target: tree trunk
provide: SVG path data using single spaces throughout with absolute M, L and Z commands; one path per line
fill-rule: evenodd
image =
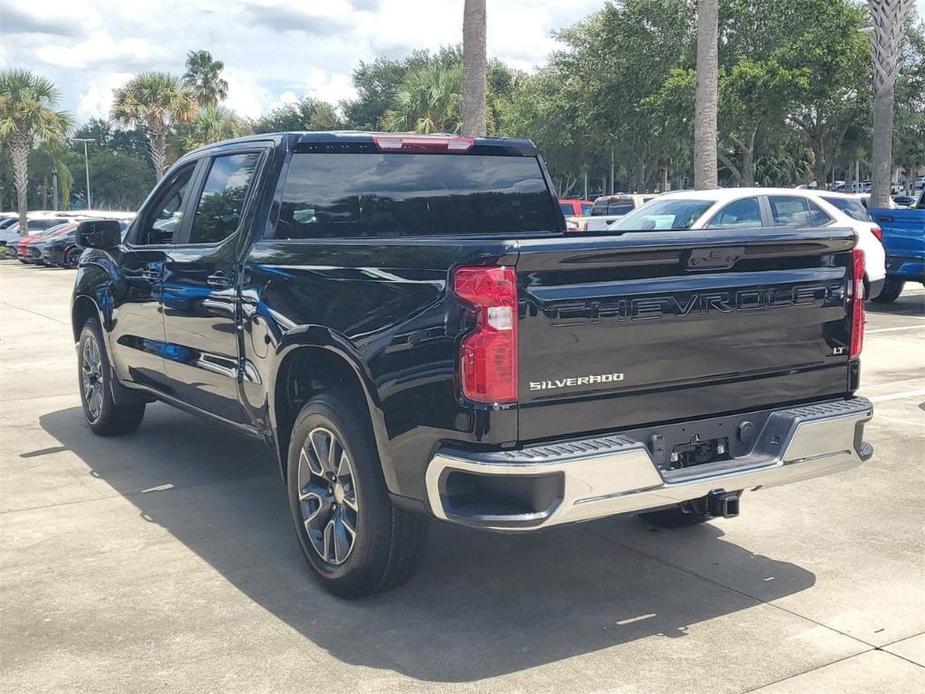
M 811 146 L 814 156 L 814 165 L 813 163 L 814 178 L 818 189 L 824 188 L 826 175 L 826 163 L 824 153 L 824 146 L 814 142 Z
M 873 119 L 873 136 L 870 207 L 879 208 L 886 208 L 890 205 L 891 182 L 891 163 L 894 95 L 894 90 L 891 86 L 874 94 Z
M 695 104 L 694 143 L 694 176 L 696 189 L 714 189 L 718 185 L 717 162 L 717 118 L 718 96 L 717 66 L 718 0 L 697 0 L 697 70 Z
M 19 235 L 26 236 L 28 231 L 27 219 L 28 156 L 30 145 L 29 139 L 17 134 L 10 136 L 9 147 L 17 196 L 17 209 L 19 217 Z
M 874 71 L 873 140 L 871 174 L 871 207 L 887 207 L 890 202 L 892 175 L 892 137 L 894 90 L 900 67 L 903 27 L 906 19 L 912 12 L 913 0 L 868 0 L 869 13 L 873 29 L 872 55 Z
M 149 151 L 156 176 L 158 181 L 162 178 L 166 170 L 166 127 L 161 123 L 149 123 L 147 129 L 147 134 L 149 147 Z
M 486 0 L 465 0 L 463 28 L 463 76 L 461 109 L 462 113 L 462 134 L 471 137 L 484 137 L 486 133 L 486 81 L 487 63 L 486 40 Z

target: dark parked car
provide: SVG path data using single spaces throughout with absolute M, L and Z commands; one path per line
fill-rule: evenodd
M 42 245 L 42 257 L 45 265 L 73 268 L 77 267 L 83 249 L 76 244 L 76 234 L 77 224 L 71 224 L 67 231 L 45 241 Z M 124 234 L 129 223 L 123 220 L 116 220 Z
M 793 482 L 856 466 L 873 454 L 862 435 L 873 406 L 855 395 L 864 324 L 863 259 L 852 230 L 831 226 L 805 229 L 753 227 L 570 235 L 533 143 L 523 140 L 351 133 L 291 133 L 257 136 L 210 146 L 179 159 L 148 198 L 124 239 L 114 221 L 83 222 L 77 240 L 86 249 L 76 275 L 72 312 L 83 411 L 90 428 L 99 435 L 126 434 L 140 426 L 147 402 L 159 400 L 234 426 L 275 448 L 299 543 L 312 570 L 329 590 L 348 597 L 397 586 L 411 575 L 423 550 L 428 516 L 477 528 L 521 532 L 628 512 L 650 511 L 658 521 L 688 523 L 737 514 L 741 492 Z

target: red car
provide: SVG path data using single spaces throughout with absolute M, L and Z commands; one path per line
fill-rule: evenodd
M 24 264 L 33 263 L 41 264 L 42 260 L 41 253 L 36 254 L 30 254 L 30 246 L 39 240 L 59 232 L 63 226 L 67 226 L 67 220 L 63 220 L 62 224 L 31 234 L 20 239 L 16 246 L 16 258 Z
M 587 227 L 584 218 L 588 216 L 593 206 L 593 202 L 588 200 L 576 199 L 559 199 L 559 204 L 566 219 L 569 231 L 585 231 Z

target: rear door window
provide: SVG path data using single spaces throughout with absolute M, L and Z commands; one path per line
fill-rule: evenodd
M 749 228 L 762 226 L 760 205 L 757 197 L 749 197 L 729 203 L 713 217 L 707 224 L 707 228 Z
M 286 181 L 275 236 L 280 239 L 303 239 L 349 237 L 394 237 L 409 236 L 503 234 L 561 230 L 556 202 L 548 188 L 536 157 L 446 154 L 368 153 L 334 153 L 296 152 L 292 157 Z
M 866 222 L 873 222 L 865 206 L 857 198 L 845 198 L 834 196 L 822 196 L 822 199 L 835 207 L 857 221 Z
M 813 227 L 823 226 L 832 221 L 830 217 L 814 203 L 807 198 L 795 196 L 769 196 L 768 201 L 770 206 L 772 226 L 790 226 Z
M 233 234 L 239 226 L 243 209 L 249 188 L 254 176 L 260 155 L 253 152 L 214 157 L 212 161 L 193 219 L 188 243 L 197 244 L 218 243 Z

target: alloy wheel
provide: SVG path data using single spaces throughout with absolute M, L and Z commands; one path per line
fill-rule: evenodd
M 103 400 L 103 386 L 101 354 L 99 345 L 92 334 L 88 334 L 84 341 L 81 356 L 81 381 L 88 418 L 94 423 L 99 418 L 102 410 Z
M 342 443 L 332 431 L 323 427 L 317 427 L 310 432 L 301 450 L 298 471 L 299 501 L 303 523 L 308 537 L 314 550 L 323 561 L 334 566 L 342 565 L 351 553 L 357 536 L 358 506 L 352 464 Z

